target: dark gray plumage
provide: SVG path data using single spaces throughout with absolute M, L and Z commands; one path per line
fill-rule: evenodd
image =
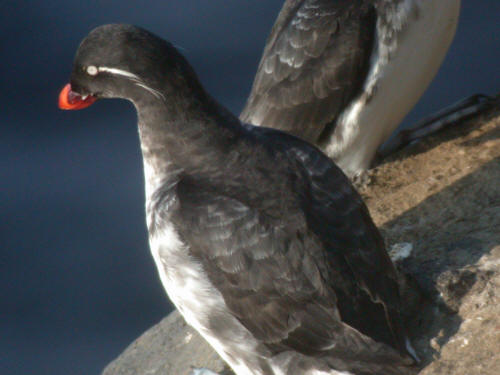
M 302 140 L 276 130 L 244 124 L 217 103 L 204 91 L 186 60 L 168 43 L 140 28 L 123 25 L 106 25 L 93 30 L 78 48 L 71 77 L 72 101 L 78 103 L 78 94 L 99 97 L 120 97 L 133 101 L 138 113 L 141 147 L 145 164 L 147 217 L 151 248 L 163 284 L 172 301 L 190 324 L 198 330 L 238 374 L 334 374 L 338 371 L 362 375 L 411 374 L 414 370 L 411 350 L 400 314 L 400 303 L 395 272 L 380 235 L 362 201 L 343 173 L 320 151 Z
M 370 67 L 370 59 L 374 46 L 377 15 L 373 1 L 359 0 L 324 1 L 304 0 L 288 0 L 284 5 L 267 41 L 253 86 L 245 107 L 240 116 L 243 121 L 275 127 L 301 137 L 310 142 L 322 143 L 334 129 L 336 125 L 335 121 L 347 104 L 361 91 Z
M 349 175 L 354 176 L 369 168 L 378 148 L 392 133 L 421 96 L 434 77 L 452 41 L 458 20 L 460 0 L 286 0 L 267 41 L 248 100 L 240 116 L 242 121 L 286 131 L 317 145 Z

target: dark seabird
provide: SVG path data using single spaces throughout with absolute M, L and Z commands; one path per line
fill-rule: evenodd
M 240 117 L 242 121 L 286 131 L 317 145 L 349 175 L 353 176 L 369 168 L 378 148 L 389 137 L 425 91 L 437 72 L 453 39 L 459 16 L 460 0 L 287 0 L 284 5 L 269 36 L 248 101 Z
M 106 25 L 93 30 L 81 43 L 76 53 L 70 82 L 60 94 L 59 106 L 64 109 L 79 109 L 90 105 L 98 98 L 121 98 L 130 100 L 136 108 L 145 175 L 147 223 L 151 250 L 163 285 L 171 300 L 188 323 L 202 335 L 238 375 L 325 375 L 342 374 L 371 375 L 398 375 L 414 373 L 416 357 L 406 333 L 400 312 L 401 307 L 395 270 L 385 250 L 383 241 L 363 202 L 341 170 L 317 148 L 300 139 L 277 130 L 243 123 L 218 103 L 204 90 L 192 68 L 171 44 L 141 28 L 125 25 Z

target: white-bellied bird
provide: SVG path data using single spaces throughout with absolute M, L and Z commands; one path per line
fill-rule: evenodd
M 454 37 L 460 11 L 460 0 L 286 0 L 269 37 L 246 105 L 240 116 L 242 121 L 286 131 L 317 145 L 350 176 L 354 176 L 369 168 L 378 148 L 386 141 L 419 99 L 436 74 Z

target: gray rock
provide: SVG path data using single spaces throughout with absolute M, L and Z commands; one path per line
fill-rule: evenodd
M 192 367 L 206 367 L 218 372 L 224 369 L 225 364 L 203 338 L 187 324 L 177 311 L 174 311 L 156 325 L 147 331 L 132 343 L 121 356 L 104 368 L 103 375 L 175 375 L 188 375 Z

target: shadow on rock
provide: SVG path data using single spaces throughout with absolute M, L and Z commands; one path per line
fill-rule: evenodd
M 492 181 L 500 181 L 500 159 L 496 158 L 449 186 L 430 196 L 419 204 L 383 226 L 383 230 L 391 237 L 400 237 L 402 233 L 394 234 L 401 228 L 419 228 L 412 231 L 404 230 L 404 240 L 414 244 L 412 255 L 396 264 L 402 276 L 402 296 L 405 309 L 404 314 L 407 319 L 411 336 L 416 338 L 415 345 L 425 365 L 434 360 L 440 350 L 459 329 L 463 319 L 457 314 L 464 298 L 473 288 L 482 289 L 493 274 L 492 270 L 484 270 L 475 266 L 482 257 L 489 253 L 494 245 L 494 228 L 500 228 L 498 187 L 494 184 L 477 183 L 485 180 L 483 176 L 489 176 Z

